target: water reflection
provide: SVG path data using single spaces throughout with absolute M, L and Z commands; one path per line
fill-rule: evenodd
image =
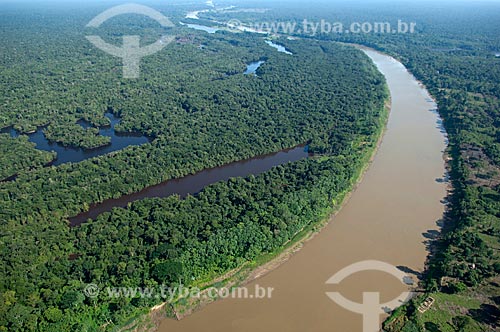
M 252 75 L 257 76 L 256 72 L 261 65 L 265 63 L 265 61 L 256 61 L 258 62 L 253 62 L 247 65 L 247 68 L 245 72 L 243 73 L 246 75 Z
M 276 44 L 269 40 L 264 41 L 270 46 L 278 50 L 278 52 L 284 53 L 289 55 L 293 55 L 293 53 L 287 50 L 284 46 L 277 44 Z

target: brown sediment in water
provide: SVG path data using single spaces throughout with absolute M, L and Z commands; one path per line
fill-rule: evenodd
M 418 273 L 423 270 L 428 251 L 427 247 L 429 239 L 438 229 L 437 223 L 443 217 L 444 205 L 440 202 L 446 195 L 447 184 L 436 180 L 444 178 L 445 170 L 443 155 L 445 148 L 445 138 L 439 129 L 437 113 L 429 111 L 436 108 L 427 92 L 401 64 L 386 55 L 364 49 L 386 77 L 392 95 L 392 109 L 384 138 L 376 156 L 361 182 L 346 204 L 324 229 L 283 264 L 247 285 L 251 295 L 256 283 L 262 287 L 274 287 L 272 299 L 229 299 L 218 301 L 179 321 L 165 319 L 157 330 L 161 332 L 218 331 L 326 331 L 351 332 L 362 331 L 362 317 L 337 305 L 326 296 L 326 292 L 337 291 L 355 302 L 361 302 L 363 292 L 379 291 L 384 302 L 394 299 L 406 288 L 397 279 L 379 272 L 364 272 L 355 274 L 338 285 L 327 285 L 326 281 L 344 267 L 365 260 L 382 260 L 410 273 Z

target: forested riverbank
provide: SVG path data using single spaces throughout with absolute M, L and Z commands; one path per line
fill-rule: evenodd
M 444 219 L 442 234 L 434 239 L 433 250 L 425 276 L 424 283 L 427 294 L 416 299 L 396 313 L 386 324 L 387 331 L 409 330 L 423 327 L 429 330 L 435 327 L 447 332 L 450 326 L 461 331 L 476 331 L 480 329 L 500 330 L 500 321 L 492 317 L 500 315 L 498 307 L 500 264 L 500 204 L 500 142 L 498 138 L 498 128 L 500 88 L 500 75 L 498 59 L 486 55 L 485 44 L 478 42 L 472 49 L 436 55 L 436 50 L 423 52 L 414 50 L 404 51 L 398 48 L 392 49 L 398 56 L 405 59 L 406 63 L 415 76 L 424 82 L 436 99 L 450 142 L 447 155 L 452 187 L 448 199 L 448 209 Z M 417 309 L 429 295 L 438 301 L 434 313 L 421 315 Z M 458 309 L 448 309 L 446 305 L 456 305 Z
M 384 328 L 391 331 L 455 331 L 498 330 L 500 219 L 500 144 L 498 132 L 500 84 L 497 4 L 451 6 L 408 4 L 400 8 L 373 4 L 363 9 L 353 4 L 329 5 L 329 11 L 292 3 L 285 8 L 265 2 L 266 11 L 200 12 L 200 16 L 222 22 L 237 17 L 243 22 L 320 20 L 367 21 L 418 21 L 416 34 L 298 34 L 292 39 L 274 37 L 290 54 L 280 53 L 264 43 L 262 35 L 221 31 L 211 34 L 179 25 L 167 32 L 177 37 L 169 47 L 141 62 L 141 78 L 132 82 L 121 77 L 121 60 L 103 54 L 85 41 L 84 25 L 107 6 L 85 7 L 76 3 L 56 9 L 10 4 L 0 10 L 0 41 L 3 47 L 0 57 L 0 128 L 11 127 L 25 134 L 47 125 L 47 139 L 69 145 L 88 147 L 106 143 L 94 130 L 74 130 L 82 121 L 98 128 L 106 124 L 106 112 L 111 111 L 123 121 L 115 127 L 118 133 L 136 132 L 154 139 L 150 142 L 75 163 L 44 167 L 55 156 L 38 150 L 22 135 L 13 139 L 0 133 L 0 180 L 18 175 L 13 181 L 0 182 L 0 261 L 4 268 L 0 276 L 0 331 L 83 331 L 114 330 L 147 312 L 163 300 L 138 296 L 110 298 L 104 290 L 108 287 L 200 286 L 240 266 L 255 266 L 321 223 L 330 212 L 337 208 L 360 174 L 376 144 L 384 122 L 384 102 L 388 96 L 384 79 L 364 53 L 332 42 L 337 41 L 367 45 L 396 57 L 423 83 L 436 100 L 451 144 L 446 152 L 453 191 L 446 202 L 448 209 L 442 233 L 424 234 L 426 243 L 435 250 L 422 277 L 425 294 L 395 312 Z M 134 193 L 152 185 L 236 161 L 286 149 L 307 142 L 314 157 L 274 168 L 264 174 L 233 179 L 208 186 L 197 196 L 142 200 L 104 214 L 80 227 L 68 228 L 68 218 L 88 210 L 92 204 Z M 141 35 L 145 44 L 166 33 L 153 22 L 124 15 L 100 29 L 103 38 L 119 43 L 122 33 Z M 179 20 L 196 7 L 162 5 L 157 7 Z M 416 309 L 428 295 L 436 300 L 434 307 L 422 314 Z M 90 283 L 102 290 L 98 297 L 85 297 L 82 290 Z M 266 60 L 252 76 L 243 74 L 249 63 Z
M 266 45 L 260 36 L 224 33 L 212 35 L 178 27 L 179 36 L 172 46 L 143 64 L 144 78 L 137 81 L 124 81 L 121 76 L 118 62 L 85 45 L 67 43 L 83 36 L 74 28 L 93 17 L 86 12 L 72 13 L 73 23 L 61 26 L 56 13 L 22 26 L 27 17 L 21 12 L 4 11 L 2 22 L 6 30 L 21 29 L 25 41 L 33 43 L 33 48 L 14 60 L 9 56 L 17 46 L 12 34 L 1 35 L 7 50 L 0 60 L 18 71 L 5 71 L 2 83 L 5 87 L 15 74 L 21 90 L 30 86 L 36 95 L 25 93 L 25 120 L 12 121 L 19 107 L 16 100 L 22 93 L 4 90 L 6 103 L 0 110 L 3 125 L 26 130 L 51 118 L 55 124 L 85 120 L 96 124 L 110 107 L 123 119 L 117 130 L 124 132 L 137 131 L 156 139 L 152 142 L 80 162 L 20 172 L 15 182 L 0 183 L 1 257 L 5 270 L 1 276 L 0 327 L 9 331 L 49 331 L 113 329 L 162 301 L 155 298 L 109 298 L 103 290 L 98 298 L 84 297 L 83 289 L 91 282 L 101 288 L 119 286 L 142 287 L 195 285 L 280 248 L 305 227 L 321 221 L 351 187 L 374 148 L 384 120 L 384 103 L 387 97 L 384 79 L 365 55 L 351 47 L 313 41 L 298 41 L 288 48 L 294 55 L 282 54 Z M 195 197 L 144 200 L 99 216 L 96 221 L 71 229 L 66 218 L 87 210 L 90 204 L 138 191 L 148 186 L 222 164 L 292 147 L 306 142 L 316 157 L 274 168 L 261 175 L 234 179 L 209 186 Z M 243 75 L 246 64 L 260 59 L 267 60 L 257 71 L 258 76 Z M 56 61 L 37 56 L 59 47 Z M 38 66 L 46 66 L 34 81 L 29 73 Z M 41 41 L 41 36 L 58 29 L 55 39 Z M 70 102 L 61 106 L 67 95 L 74 95 Z M 46 26 L 43 33 L 35 33 L 37 26 Z
M 459 3 L 448 6 L 440 3 L 423 2 L 395 7 L 378 4 L 359 6 L 353 4 L 341 3 L 330 6 L 335 16 L 299 5 L 279 9 L 279 21 L 296 23 L 297 31 L 304 30 L 304 16 L 311 22 L 372 22 L 382 19 L 393 24 L 400 22 L 417 22 L 415 34 L 369 33 L 359 34 L 323 33 L 312 36 L 308 34 L 296 34 L 297 37 L 339 41 L 366 45 L 387 53 L 400 60 L 428 89 L 437 102 L 440 115 L 449 138 L 449 149 L 445 151 L 451 183 L 450 194 L 446 202 L 448 211 L 442 223 L 442 232 L 427 239 L 433 251 L 422 279 L 423 287 L 427 293 L 401 309 L 386 323 L 385 328 L 392 331 L 471 331 L 500 329 L 498 305 L 500 265 L 500 205 L 499 122 L 500 75 L 498 58 L 495 54 L 500 44 L 498 36 L 498 4 L 490 3 L 475 4 Z M 267 14 L 251 12 L 238 14 L 238 19 L 249 24 L 276 19 L 278 8 L 273 8 Z M 429 295 L 437 300 L 429 312 L 421 313 L 416 309 Z M 223 20 L 233 17 L 234 13 L 204 13 L 200 16 Z M 294 43 L 286 40 L 285 46 Z
M 495 10 L 487 5 L 473 18 L 467 11 L 467 5 L 460 5 L 452 16 L 442 15 L 442 10 L 437 10 L 436 15 L 418 16 L 421 21 L 441 27 L 419 35 L 393 40 L 389 37 L 346 38 L 351 41 L 357 40 L 397 57 L 425 85 L 436 100 L 449 140 L 449 147 L 445 155 L 447 162 L 451 185 L 441 234 L 430 239 L 432 249 L 422 283 L 426 293 L 400 309 L 384 324 L 386 331 L 458 331 L 499 330 L 498 309 L 500 262 L 500 157 L 500 142 L 498 138 L 500 97 L 500 65 L 489 49 L 500 42 L 495 31 L 498 27 L 489 17 Z M 434 307 L 424 313 L 419 312 L 419 308 L 429 296 L 435 300 Z M 463 19 L 472 19 L 472 31 L 467 31 L 457 22 Z
M 418 79 L 422 81 L 436 100 L 449 140 L 449 147 L 445 155 L 447 162 L 451 185 L 441 234 L 430 239 L 432 249 L 423 279 L 423 285 L 426 293 L 399 310 L 385 324 L 386 331 L 457 331 L 500 330 L 498 303 L 500 274 L 500 142 L 498 134 L 500 112 L 500 62 L 491 53 L 490 46 L 500 42 L 494 32 L 495 24 L 482 25 L 488 15 L 488 11 L 483 9 L 474 19 L 473 31 L 466 32 L 457 23 L 456 16 L 446 18 L 447 29 L 440 30 L 439 37 L 433 38 L 426 34 L 406 47 L 386 41 L 373 41 L 378 48 L 399 58 Z M 435 301 L 434 308 L 424 313 L 419 312 L 419 308 L 430 295 Z M 466 10 L 458 9 L 458 17 L 468 17 Z

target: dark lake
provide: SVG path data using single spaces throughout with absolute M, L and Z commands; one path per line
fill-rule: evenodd
M 91 205 L 89 211 L 78 215 L 69 219 L 71 226 L 77 226 L 91 219 L 95 219 L 100 214 L 111 211 L 115 207 L 125 207 L 132 202 L 147 198 L 164 198 L 176 194 L 182 197 L 200 192 L 205 186 L 221 181 L 225 181 L 235 177 L 244 177 L 251 174 L 257 175 L 267 171 L 274 167 L 288 163 L 298 161 L 307 158 L 309 155 L 307 146 L 299 146 L 294 148 L 278 152 L 228 164 L 215 168 L 204 170 L 198 173 L 181 178 L 166 181 L 157 185 L 146 188 L 139 192 L 123 196 L 117 199 L 110 199 L 98 204 Z
M 115 132 L 114 126 L 122 120 L 120 118 L 111 113 L 106 113 L 106 117 L 110 120 L 111 125 L 108 127 L 103 127 L 99 129 L 99 135 L 110 137 L 111 141 L 109 145 L 91 150 L 85 150 L 80 148 L 66 147 L 61 144 L 49 142 L 45 137 L 43 133 L 43 127 L 40 127 L 35 133 L 27 134 L 31 142 L 35 143 L 38 150 L 49 151 L 55 151 L 57 154 L 57 158 L 51 165 L 58 165 L 70 162 L 79 162 L 91 158 L 99 156 L 123 149 L 126 147 L 148 143 L 150 140 L 148 137 L 133 133 L 129 133 L 123 134 Z M 18 137 L 20 133 L 11 127 L 2 129 L 1 133 L 10 133 L 11 137 Z M 77 123 L 86 128 L 91 127 L 87 122 L 81 120 Z

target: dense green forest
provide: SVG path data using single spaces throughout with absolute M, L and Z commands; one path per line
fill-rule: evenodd
M 94 127 L 84 128 L 76 123 L 64 124 L 66 123 L 53 124 L 47 127 L 44 131 L 45 137 L 50 141 L 60 143 L 64 146 L 79 147 L 85 149 L 92 149 L 104 146 L 110 144 L 111 139 L 108 136 L 99 136 L 99 129 Z
M 442 234 L 434 241 L 423 283 L 427 292 L 399 310 L 386 322 L 384 328 L 389 331 L 480 331 L 500 330 L 499 311 L 500 287 L 500 77 L 500 7 L 498 3 L 434 2 L 405 3 L 397 6 L 381 1 L 374 4 L 362 3 L 342 3 L 328 4 L 324 2 L 308 7 L 295 3 L 262 13 L 249 12 L 239 14 L 238 19 L 247 24 L 270 21 L 296 23 L 298 31 L 303 30 L 302 22 L 304 18 L 317 23 L 322 19 L 332 22 L 341 22 L 348 26 L 352 22 L 389 22 L 394 25 L 400 20 L 407 22 L 417 22 L 417 32 L 413 34 L 319 34 L 315 35 L 295 33 L 297 37 L 363 44 L 385 52 L 400 60 L 428 89 L 437 101 L 439 111 L 449 138 L 448 165 L 453 189 L 448 198 L 448 207 Z M 415 310 L 430 294 L 442 304 L 432 313 L 420 314 Z M 212 13 L 203 13 L 203 18 L 224 21 L 234 17 L 233 13 Z M 270 7 L 259 1 L 248 1 L 248 7 Z
M 0 249 L 3 271 L 0 275 L 0 331 L 92 331 L 119 326 L 158 303 L 158 299 L 111 299 L 103 295 L 95 299 L 83 297 L 82 288 L 90 282 L 102 286 L 155 286 L 163 283 L 195 285 L 278 249 L 302 230 L 323 219 L 350 189 L 372 150 L 384 120 L 383 105 L 387 96 L 383 78 L 361 52 L 332 42 L 353 42 L 373 47 L 397 57 L 425 85 L 436 99 L 450 143 L 447 153 L 453 190 L 449 197 L 445 228 L 436 240 L 422 284 L 427 293 L 398 310 L 384 325 L 387 331 L 473 331 L 498 329 L 498 299 L 500 295 L 500 142 L 499 125 L 500 71 L 499 6 L 495 3 L 450 5 L 426 3 L 400 5 L 347 3 L 334 5 L 326 2 L 311 7 L 292 2 L 284 6 L 254 1 L 240 6 L 268 8 L 267 12 L 241 12 L 237 16 L 242 22 L 321 20 L 350 22 L 361 21 L 417 22 L 417 34 L 296 35 L 300 40 L 279 39 L 294 55 L 286 55 L 266 46 L 262 36 L 222 31 L 212 35 L 178 26 L 167 32 L 177 36 L 174 43 L 141 63 L 142 78 L 132 81 L 121 78 L 121 60 L 104 55 L 86 43 L 82 27 L 107 6 L 64 5 L 53 8 L 3 5 L 0 17 L 2 51 L 0 55 L 0 128 L 12 126 L 24 134 L 44 125 L 47 139 L 76 147 L 94 147 L 108 143 L 94 131 L 81 129 L 77 121 L 84 120 L 96 127 L 108 125 L 104 113 L 110 111 L 122 118 L 117 132 L 138 132 L 152 138 L 152 142 L 74 164 L 44 167 L 55 156 L 36 150 L 23 134 L 16 139 L 0 134 L 0 179 L 19 174 L 15 181 L 0 182 Z M 91 204 L 140 190 L 148 186 L 212 167 L 293 146 L 307 142 L 315 157 L 276 168 L 262 175 L 235 179 L 210 186 L 194 197 L 143 200 L 105 214 L 77 228 L 69 228 L 66 219 L 88 209 Z M 166 32 L 144 17 L 119 17 L 103 25 L 98 33 L 118 43 L 124 26 L 147 43 Z M 414 310 L 429 294 L 444 304 L 437 310 L 423 315 Z M 176 20 L 197 6 L 164 6 L 163 10 Z M 266 60 L 255 76 L 242 75 L 248 62 Z M 205 20 L 228 21 L 235 13 L 203 13 Z
M 0 181 L 14 176 L 20 173 L 44 166 L 49 163 L 54 159 L 54 155 L 48 152 L 36 150 L 34 143 L 29 142 L 27 136 L 21 136 L 16 139 L 12 138 L 7 134 L 0 134 Z
M 141 63 L 141 77 L 137 80 L 122 79 L 120 60 L 103 55 L 86 41 L 81 27 L 102 10 L 102 5 L 75 9 L 68 5 L 53 9 L 6 5 L 0 13 L 2 51 L 0 55 L 0 127 L 12 126 L 21 132 L 29 132 L 43 125 L 47 139 L 78 147 L 100 145 L 93 130 L 74 130 L 81 119 L 97 127 L 106 125 L 104 114 L 110 111 L 123 119 L 115 128 L 120 132 L 139 132 L 152 138 L 152 142 L 80 162 L 46 167 L 23 135 L 14 139 L 1 136 L 5 143 L 30 152 L 2 161 L 2 172 L 12 175 L 14 168 L 20 168 L 15 181 L 0 182 L 0 254 L 3 270 L 0 276 L 0 331 L 95 331 L 114 328 L 147 311 L 162 299 L 85 297 L 82 290 L 88 282 L 103 286 L 195 285 L 280 248 L 302 230 L 319 222 L 335 208 L 352 186 L 373 150 L 385 121 L 384 104 L 388 97 L 383 77 L 363 53 L 350 47 L 312 40 L 297 40 L 293 45 L 283 39 L 294 55 L 280 53 L 266 45 L 263 36 L 222 32 L 212 35 L 179 26 L 168 32 L 177 35 L 174 43 Z M 133 203 L 126 209 L 115 209 L 80 227 L 69 228 L 67 218 L 87 210 L 91 204 L 137 191 L 151 185 L 223 164 L 295 146 L 306 142 L 315 157 L 278 167 L 262 175 L 235 179 L 209 186 L 198 195 L 185 198 L 150 199 Z M 101 33 L 111 39 L 117 38 L 117 29 L 124 26 L 153 40 L 165 31 L 145 19 L 129 16 L 114 19 L 101 27 Z M 267 61 L 257 71 L 258 76 L 243 75 L 247 64 L 259 60 Z M 176 7 L 170 13 L 185 13 L 190 7 Z

